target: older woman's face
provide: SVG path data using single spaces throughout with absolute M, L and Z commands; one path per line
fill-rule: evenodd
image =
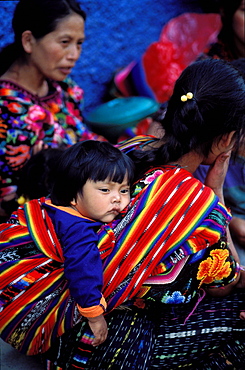
M 84 20 L 79 14 L 72 14 L 61 20 L 54 31 L 46 35 L 37 41 L 34 37 L 32 40 L 32 47 L 30 55 L 30 63 L 32 67 L 36 69 L 37 73 L 44 78 L 49 78 L 58 81 L 64 80 L 71 71 L 79 57 L 82 49 L 82 44 L 85 38 L 84 29 Z
M 240 5 L 239 7 L 234 14 L 233 18 L 233 22 L 234 40 L 236 49 L 239 57 L 245 57 L 245 0 L 242 0 Z

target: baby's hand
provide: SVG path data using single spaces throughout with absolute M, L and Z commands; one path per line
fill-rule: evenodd
M 91 318 L 87 318 L 88 320 L 89 325 L 95 337 L 92 342 L 93 347 L 94 346 L 97 346 L 105 341 L 108 333 L 107 324 L 105 320 L 103 315 L 99 315 L 99 316 Z

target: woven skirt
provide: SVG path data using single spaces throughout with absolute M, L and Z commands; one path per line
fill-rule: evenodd
M 116 309 L 106 316 L 109 332 L 107 340 L 101 345 L 94 348 L 77 337 L 63 342 L 67 350 L 63 352 L 61 346 L 58 352 L 60 357 L 56 363 L 63 369 L 110 370 L 137 370 L 172 369 L 185 368 L 191 370 L 216 370 L 223 369 L 240 370 L 245 369 L 245 321 L 239 318 L 240 311 L 245 309 L 245 290 L 237 290 L 227 297 L 219 298 L 205 297 L 198 305 L 189 317 L 192 308 L 187 305 L 183 306 L 150 303 L 144 310 L 134 306 L 130 309 Z M 77 333 L 81 338 L 88 328 L 84 328 Z M 62 359 L 62 353 L 69 353 L 67 357 Z M 55 356 L 55 348 L 51 356 Z

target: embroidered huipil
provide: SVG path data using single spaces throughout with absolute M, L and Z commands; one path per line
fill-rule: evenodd
M 68 146 L 80 140 L 93 139 L 98 139 L 98 135 L 91 133 L 83 123 L 81 113 L 81 107 L 83 100 L 83 90 L 76 85 L 70 78 L 60 83 L 49 81 L 49 94 L 41 98 L 29 92 L 13 82 L 6 80 L 0 80 L 0 184 L 0 203 L 7 195 L 15 192 L 18 184 L 19 171 L 33 153 L 34 146 L 41 142 L 46 147 Z

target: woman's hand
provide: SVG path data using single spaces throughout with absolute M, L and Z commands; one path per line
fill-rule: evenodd
M 105 341 L 108 333 L 107 324 L 103 315 L 99 315 L 99 316 L 91 318 L 87 318 L 88 320 L 89 325 L 95 337 L 92 342 L 93 347 L 94 346 L 97 346 Z
M 239 282 L 238 280 L 237 288 L 240 288 L 245 289 L 245 267 L 243 266 L 241 266 L 240 277 Z
M 205 185 L 211 188 L 219 198 L 222 203 L 224 203 L 223 192 L 223 186 L 228 167 L 231 154 L 231 151 L 227 152 L 225 152 L 219 155 L 216 159 L 213 165 L 209 168 L 205 181 Z
M 223 193 L 223 186 L 228 167 L 231 154 L 231 149 L 230 151 L 221 153 L 216 159 L 213 165 L 209 169 L 205 181 L 205 185 L 210 187 L 219 198 L 220 202 L 225 203 Z M 229 244 L 229 248 L 236 262 L 240 261 L 239 257 L 235 248 L 230 234 L 229 227 L 227 230 L 227 239 Z M 225 290 L 229 291 L 229 286 Z M 233 286 L 231 283 L 231 287 Z
M 231 234 L 235 241 L 237 241 L 241 246 L 245 247 L 245 219 L 242 219 L 238 217 L 233 216 L 233 217 L 230 223 L 230 228 Z
M 231 283 L 225 286 L 215 288 L 205 287 L 205 291 L 211 296 L 216 297 L 221 297 L 229 295 L 233 290 L 235 287 L 239 287 L 240 278 L 240 274 L 238 274 L 237 278 Z M 241 287 L 241 282 L 240 285 Z

